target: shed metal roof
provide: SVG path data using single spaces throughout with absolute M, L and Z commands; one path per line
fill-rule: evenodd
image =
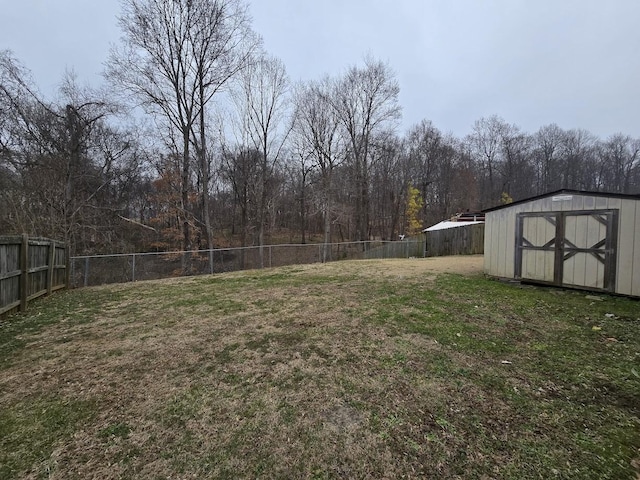
M 438 223 L 423 230 L 423 232 L 427 232 L 447 229 L 466 226 L 468 225 L 481 224 L 485 221 L 442 221 Z
M 583 195 L 625 199 L 640 200 L 640 194 L 628 194 L 616 193 L 602 192 L 584 191 L 568 189 L 563 189 L 551 192 L 520 200 L 511 203 L 500 205 L 483 210 L 481 211 L 484 213 L 498 210 L 533 201 L 551 196 L 564 195 Z

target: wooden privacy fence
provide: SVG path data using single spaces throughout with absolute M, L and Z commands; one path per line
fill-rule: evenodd
M 484 223 L 464 225 L 456 227 L 426 232 L 426 257 L 436 256 L 482 254 L 484 251 L 484 231 L 485 227 Z
M 400 241 L 385 242 L 379 247 L 369 249 L 363 253 L 363 258 L 370 259 L 382 259 L 399 258 L 424 257 L 424 235 L 421 234 L 416 236 L 405 238 Z
M 28 303 L 38 297 L 49 294 L 68 285 L 67 251 L 64 244 L 51 239 L 23 236 L 0 236 L 0 315 L 19 309 L 21 311 L 26 310 Z

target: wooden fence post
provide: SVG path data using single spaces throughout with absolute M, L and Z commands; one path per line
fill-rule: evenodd
M 55 261 L 55 252 L 56 254 L 55 242 L 52 240 L 50 240 L 49 249 L 48 267 L 47 280 L 47 295 L 50 295 L 52 293 L 53 285 L 53 280 Z
M 65 243 L 64 247 L 65 261 L 65 277 L 66 289 L 70 289 L 71 287 L 71 263 L 70 250 L 69 245 Z
M 27 307 L 28 291 L 28 281 L 29 269 L 28 254 L 29 238 L 27 234 L 23 234 L 22 237 L 21 247 L 20 266 L 21 273 L 20 280 L 20 311 L 26 311 Z

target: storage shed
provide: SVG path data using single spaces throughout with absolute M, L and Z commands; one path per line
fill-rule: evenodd
M 561 190 L 485 210 L 484 270 L 487 274 L 498 277 L 519 279 L 538 283 L 609 292 L 640 297 L 640 195 L 635 195 L 567 190 Z

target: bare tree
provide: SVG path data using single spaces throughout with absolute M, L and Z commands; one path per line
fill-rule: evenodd
M 597 189 L 597 183 L 594 173 L 597 169 L 596 162 L 596 156 L 597 138 L 587 131 L 582 129 L 573 129 L 565 132 L 562 145 L 562 166 L 560 171 L 561 185 L 562 188 L 570 188 L 582 190 L 593 190 Z
M 147 111 L 166 123 L 178 133 L 174 138 L 181 151 L 181 188 L 183 239 L 183 248 L 186 252 L 192 248 L 189 219 L 191 183 L 191 156 L 190 145 L 194 143 L 203 179 L 204 222 L 208 246 L 212 241 L 207 199 L 210 176 L 206 139 L 206 107 L 215 94 L 227 83 L 230 78 L 246 65 L 249 53 L 258 42 L 250 31 L 246 8 L 240 0 L 123 0 L 123 13 L 119 20 L 123 34 L 123 46 L 111 50 L 106 73 L 109 81 L 133 95 Z
M 235 0 L 215 1 L 197 3 L 198 27 L 190 32 L 190 46 L 194 60 L 194 67 L 197 84 L 197 98 L 198 130 L 191 135 L 197 154 L 201 188 L 200 197 L 202 212 L 202 222 L 204 226 L 207 248 L 213 248 L 213 235 L 211 224 L 210 203 L 211 157 L 207 142 L 207 107 L 214 95 L 224 88 L 233 77 L 249 64 L 252 54 L 259 45 L 259 39 L 251 30 L 245 6 Z
M 106 121 L 115 109 L 99 92 L 78 86 L 73 75 L 68 72 L 61 85 L 59 103 L 46 102 L 28 82 L 28 72 L 6 53 L 0 63 L 0 104 L 3 111 L 2 144 L 1 158 L 11 183 L 3 193 L 5 207 L 12 210 L 11 230 L 50 236 L 64 240 L 73 252 L 87 252 L 106 249 L 120 234 L 114 234 L 116 224 L 120 223 L 118 215 L 127 200 L 127 193 L 136 177 L 139 160 L 135 138 L 122 128 L 117 129 Z
M 501 161 L 496 168 L 500 174 L 500 194 L 506 194 L 509 198 L 518 199 L 526 198 L 535 194 L 535 190 L 534 186 L 530 180 L 534 174 L 534 168 L 531 162 L 532 138 L 523 132 L 518 126 L 511 124 L 505 124 L 501 131 L 500 140 Z
M 504 120 L 495 115 L 488 118 L 481 118 L 474 123 L 473 130 L 467 139 L 471 148 L 472 153 L 483 175 L 482 188 L 482 206 L 487 207 L 497 203 L 499 201 L 501 192 L 498 191 L 496 169 L 501 159 L 501 139 L 508 126 Z
M 430 225 L 449 217 L 456 213 L 479 207 L 477 185 L 479 168 L 472 158 L 472 147 L 468 137 L 465 142 L 450 135 L 443 135 L 430 121 L 424 120 L 411 128 L 406 136 L 406 144 L 410 173 L 410 182 L 420 190 L 424 203 L 422 215 L 425 225 Z
M 370 150 L 372 137 L 376 132 L 395 127 L 395 122 L 401 117 L 401 108 L 398 103 L 399 87 L 394 74 L 387 64 L 367 58 L 363 67 L 351 67 L 346 74 L 335 82 L 333 90 L 327 99 L 333 107 L 339 119 L 348 144 L 348 154 L 353 173 L 353 181 L 355 188 L 355 232 L 357 240 L 367 240 L 369 236 L 369 178 Z
M 427 219 L 431 214 L 430 210 L 438 203 L 438 195 L 439 167 L 446 155 L 447 151 L 441 132 L 430 121 L 424 120 L 411 128 L 406 136 L 408 153 L 413 177 L 413 184 L 420 189 L 423 200 L 423 216 Z
M 370 150 L 371 154 L 372 220 L 372 230 L 383 239 L 393 240 L 398 238 L 398 235 L 406 233 L 404 216 L 407 199 L 408 187 L 412 185 L 411 174 L 411 161 L 407 150 L 406 141 L 402 141 L 394 132 L 382 132 L 374 137 Z
M 536 188 L 536 194 L 542 194 L 560 188 L 559 164 L 561 159 L 561 148 L 565 132 L 555 124 L 551 124 L 541 127 L 533 136 L 533 159 L 535 167 L 537 183 Z
M 621 134 L 615 134 L 608 138 L 605 142 L 601 143 L 599 150 L 602 176 L 602 185 L 607 191 L 625 193 L 631 193 L 633 185 L 633 172 L 640 163 L 640 140 L 634 140 L 629 136 Z
M 295 142 L 299 144 L 302 152 L 309 153 L 314 164 L 320 175 L 320 208 L 323 219 L 323 233 L 325 246 L 323 256 L 323 262 L 329 258 L 329 245 L 331 238 L 333 187 L 333 178 L 335 169 L 342 163 L 344 156 L 342 139 L 339 128 L 340 122 L 336 111 L 328 101 L 331 91 L 331 81 L 327 78 L 320 82 L 313 82 L 298 87 L 295 97 L 294 132 Z
M 307 240 L 308 210 L 308 187 L 311 174 L 315 171 L 316 167 L 309 152 L 304 145 L 294 140 L 292 151 L 292 157 L 287 169 L 290 177 L 294 183 L 291 189 L 294 193 L 297 193 L 296 200 L 299 208 L 298 212 L 300 233 L 300 243 L 305 244 Z
M 270 196 L 270 183 L 273 178 L 274 166 L 280 161 L 284 145 L 291 128 L 288 116 L 288 104 L 289 82 L 284 65 L 278 58 L 262 55 L 253 61 L 249 67 L 243 70 L 238 87 L 234 93 L 235 102 L 239 110 L 242 135 L 249 143 L 250 147 L 260 153 L 260 173 L 261 177 L 257 219 L 258 225 L 258 242 L 260 249 L 260 263 L 264 267 L 264 254 L 265 232 Z
M 247 148 L 240 146 L 233 151 L 225 150 L 221 170 L 224 179 L 231 187 L 234 197 L 233 207 L 239 209 L 240 217 L 240 245 L 246 247 L 252 221 L 256 217 L 257 207 L 257 198 L 256 186 L 261 178 L 258 171 L 260 163 L 260 152 L 252 148 Z M 243 269 L 245 264 L 245 250 L 242 248 L 240 262 Z M 235 230 L 232 225 L 232 234 Z

